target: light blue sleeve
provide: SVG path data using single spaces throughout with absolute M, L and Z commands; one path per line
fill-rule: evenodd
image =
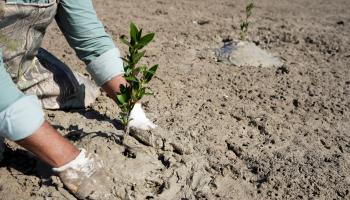
M 36 96 L 25 96 L 16 86 L 13 82 L 10 76 L 5 69 L 4 64 L 2 58 L 2 54 L 0 49 L 0 136 L 7 138 L 14 141 L 20 140 L 26 138 L 32 134 L 43 124 L 44 120 L 44 114 L 39 101 Z
M 119 51 L 115 46 L 112 39 L 105 31 L 103 25 L 97 16 L 91 0 L 60 0 L 56 17 L 57 23 L 70 45 L 75 51 L 78 57 L 87 64 L 87 69 L 97 84 L 102 85 L 113 77 L 124 73 L 123 64 Z

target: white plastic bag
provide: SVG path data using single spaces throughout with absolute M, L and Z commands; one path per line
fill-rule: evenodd
M 130 113 L 129 119 L 128 128 L 134 128 L 142 130 L 149 130 L 153 129 L 157 127 L 152 121 L 147 118 L 144 111 L 141 106 L 141 103 L 136 103 Z

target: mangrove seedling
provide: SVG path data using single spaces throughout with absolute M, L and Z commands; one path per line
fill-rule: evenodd
M 248 30 L 250 23 L 249 18 L 251 17 L 253 8 L 254 8 L 254 3 L 250 2 L 252 3 L 247 4 L 246 8 L 245 9 L 245 19 L 241 22 L 240 27 L 240 40 L 245 40 L 247 35 Z
M 142 29 L 139 30 L 135 24 L 131 22 L 130 27 L 130 34 L 129 38 L 123 34 L 120 39 L 123 43 L 127 45 L 129 50 L 127 55 L 123 58 L 124 64 L 124 77 L 128 83 L 128 86 L 121 85 L 119 94 L 117 92 L 117 103 L 121 110 L 120 116 L 121 118 L 121 122 L 126 131 L 129 120 L 130 113 L 136 103 L 140 101 L 144 95 L 151 95 L 153 94 L 147 91 L 147 85 L 153 77 L 158 67 L 158 64 L 154 65 L 151 67 L 144 65 L 139 66 L 138 64 L 142 57 L 145 55 L 146 51 L 142 49 L 150 43 L 153 39 L 155 35 L 154 33 L 149 33 L 145 35 L 142 34 Z

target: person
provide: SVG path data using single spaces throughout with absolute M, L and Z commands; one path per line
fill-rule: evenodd
M 82 108 L 92 103 L 99 94 L 99 89 L 86 78 L 80 74 L 72 71 L 62 62 L 40 46 L 48 25 L 55 20 L 66 39 L 77 55 L 86 65 L 87 69 L 97 86 L 101 86 L 112 99 L 119 90 L 121 84 L 126 84 L 123 74 L 123 63 L 118 49 L 114 44 L 111 38 L 105 31 L 103 25 L 97 16 L 91 0 L 0 0 L 0 137 L 6 138 L 15 142 L 37 156 L 52 167 L 58 174 L 65 187 L 79 199 L 87 199 L 90 194 L 99 195 L 98 181 L 103 182 L 103 164 L 98 156 L 83 149 L 78 149 L 56 131 L 44 118 L 43 108 L 50 109 L 59 109 Z M 4 140 L 0 138 L 0 143 Z

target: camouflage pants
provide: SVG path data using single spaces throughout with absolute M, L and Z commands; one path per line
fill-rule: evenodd
M 33 94 L 37 95 L 45 109 L 61 109 L 84 108 L 93 103 L 100 93 L 99 88 L 90 80 L 77 72 L 74 72 L 58 59 L 44 49 L 40 48 L 37 55 L 33 61 L 33 67 L 26 73 L 22 76 L 20 83 L 24 84 L 19 86 L 25 94 Z
M 53 20 L 57 10 L 57 0 L 52 0 L 42 1 L 38 3 L 40 1 L 31 1 L 32 3 L 11 3 L 10 1 L 0 0 L 0 47 L 2 51 L 4 64 L 7 71 L 11 76 L 13 80 L 24 93 L 37 95 L 42 102 L 44 108 L 49 109 L 59 109 L 82 108 L 87 106 L 93 102 L 99 94 L 99 90 L 91 81 L 80 74 L 73 72 L 64 64 L 48 52 L 40 47 L 43 37 L 48 26 Z

